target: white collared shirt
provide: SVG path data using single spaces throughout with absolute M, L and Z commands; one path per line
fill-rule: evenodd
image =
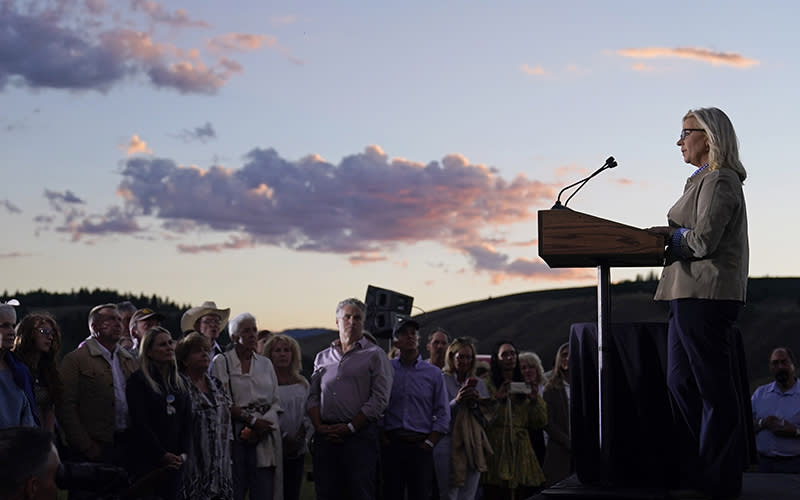
M 128 407 L 126 395 L 126 379 L 120 363 L 119 345 L 116 345 L 113 353 L 109 351 L 98 341 L 97 344 L 103 357 L 108 361 L 111 367 L 114 386 L 115 404 L 115 431 L 122 431 L 128 428 Z

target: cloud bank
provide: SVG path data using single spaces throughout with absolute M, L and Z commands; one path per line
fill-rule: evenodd
M 487 273 L 495 281 L 544 275 L 567 278 L 583 277 L 582 273 L 550 271 L 540 260 L 515 259 L 497 249 L 500 245 L 516 246 L 516 242 L 506 240 L 502 233 L 509 225 L 534 220 L 536 208 L 551 202 L 557 186 L 520 176 L 506 180 L 493 168 L 472 163 L 456 153 L 426 164 L 390 157 L 378 146 L 369 146 L 361 153 L 348 156 L 335 165 L 314 154 L 293 162 L 281 157 L 275 150 L 256 148 L 245 155 L 242 168 L 181 166 L 169 158 L 132 157 L 124 161 L 118 192 L 125 201 L 126 210 L 119 212 L 117 222 L 123 222 L 122 214 L 161 220 L 162 230 L 180 234 L 211 231 L 233 235 L 221 243 L 197 245 L 178 244 L 177 250 L 184 253 L 219 252 L 268 244 L 296 251 L 343 254 L 353 265 L 387 260 L 387 254 L 400 246 L 433 241 L 463 255 L 474 271 Z M 111 226 L 70 224 L 74 240 L 87 228 L 112 232 L 133 231 L 140 227 L 125 219 L 126 225 Z
M 206 168 L 180 165 L 172 159 L 141 155 L 128 157 L 121 161 L 121 179 L 115 191 L 123 202 L 100 213 L 91 213 L 83 199 L 70 191 L 44 190 L 53 213 L 36 215 L 37 232 L 50 231 L 68 235 L 71 241 L 95 244 L 103 238 L 128 235 L 147 240 L 174 241 L 178 252 L 186 254 L 218 253 L 262 246 L 274 246 L 292 251 L 338 254 L 354 265 L 391 261 L 391 252 L 420 243 L 435 243 L 464 258 L 462 268 L 429 263 L 444 272 L 485 274 L 494 284 L 510 279 L 581 279 L 594 275 L 581 270 L 551 270 L 539 258 L 515 257 L 508 252 L 534 253 L 535 240 L 515 241 L 508 237 L 511 225 L 532 222 L 539 208 L 550 205 L 560 184 L 529 179 L 523 175 L 505 179 L 495 168 L 470 162 L 462 155 L 450 154 L 437 161 L 422 163 L 400 158 L 391 158 L 375 144 L 334 164 L 315 154 L 294 161 L 282 157 L 273 149 L 256 148 L 244 155 L 242 165 L 236 169 L 216 164 Z M 219 242 L 191 244 L 185 240 L 196 235 L 221 237 Z
M 129 80 L 140 79 L 155 87 L 169 89 L 185 94 L 215 94 L 233 76 L 243 71 L 242 65 L 229 57 L 229 53 L 268 48 L 278 51 L 295 64 L 300 62 L 271 35 L 239 33 L 214 35 L 201 47 L 182 48 L 167 39 L 176 38 L 176 33 L 186 29 L 211 29 L 210 23 L 193 19 L 182 8 L 171 13 L 157 2 L 142 0 L 116 3 L 112 6 L 100 0 L 73 3 L 60 1 L 31 3 L 11 0 L 0 3 L 0 91 L 10 84 L 38 89 L 46 88 L 67 90 L 108 92 L 114 86 Z M 160 34 L 159 26 L 166 26 L 169 34 Z

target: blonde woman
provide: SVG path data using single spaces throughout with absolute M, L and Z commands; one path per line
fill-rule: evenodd
M 313 431 L 310 419 L 306 412 L 306 402 L 308 398 L 309 383 L 300 373 L 302 360 L 300 347 L 296 340 L 284 334 L 274 334 L 267 340 L 262 354 L 272 361 L 278 381 L 278 394 L 284 411 L 279 418 L 279 425 L 281 430 L 283 450 L 283 478 L 284 500 L 295 500 L 299 498 L 304 468 L 305 455 L 308 450 L 307 442 Z
M 741 411 L 732 361 L 735 357 L 734 325 L 746 299 L 749 259 L 748 222 L 743 186 L 747 173 L 739 157 L 737 136 L 729 117 L 720 109 L 711 107 L 691 110 L 684 115 L 677 143 L 684 161 L 694 169 L 685 182 L 683 193 L 667 213 L 668 226 L 649 228 L 652 232 L 663 236 L 666 249 L 665 265 L 654 298 L 669 302 L 667 385 L 687 429 L 682 438 L 684 447 L 692 450 L 684 457 L 685 469 L 681 471 L 689 485 L 712 497 L 736 497 L 740 493 L 747 446 L 743 437 L 745 413 Z
M 548 419 L 545 430 L 548 436 L 548 440 L 544 463 L 544 471 L 548 485 L 558 482 L 570 475 L 572 471 L 572 458 L 570 434 L 570 402 L 569 369 L 569 342 L 560 346 L 556 353 L 552 373 L 544 388 L 543 398 L 547 404 Z
M 474 341 L 466 337 L 458 337 L 449 345 L 444 355 L 443 379 L 449 402 L 451 415 L 450 424 L 450 431 L 442 438 L 434 449 L 434 462 L 437 482 L 441 500 L 474 500 L 481 473 L 487 470 L 486 464 L 487 456 L 492 452 L 485 430 L 486 419 L 479 406 L 479 401 L 489 401 L 489 393 L 483 381 L 475 376 L 476 352 Z M 463 443 L 479 443 L 479 447 L 471 448 Z
M 130 416 L 129 429 L 133 454 L 131 465 L 133 473 L 140 479 L 146 478 L 149 492 L 165 500 L 177 499 L 182 477 L 182 466 L 187 459 L 190 448 L 192 421 L 192 408 L 186 380 L 178 372 L 173 339 L 169 331 L 161 327 L 154 327 L 147 332 L 140 347 L 140 369 L 133 373 L 127 382 L 126 393 Z
M 519 353 L 519 362 L 524 381 L 532 388 L 531 397 L 536 398 L 542 396 L 545 379 L 544 372 L 540 357 L 534 352 L 527 351 Z M 543 466 L 545 457 L 546 445 L 543 427 L 530 431 L 530 438 L 538 463 Z M 542 398 L 539 404 L 546 405 Z

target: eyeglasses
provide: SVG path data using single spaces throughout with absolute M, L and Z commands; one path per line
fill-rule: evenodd
M 470 361 L 474 358 L 473 356 L 468 354 L 466 355 L 458 353 L 459 354 L 455 354 L 454 358 L 457 360 L 461 360 Z
M 55 336 L 55 330 L 48 328 L 40 327 L 35 329 L 35 333 L 36 332 L 44 336 L 51 337 Z
M 500 353 L 499 356 L 502 359 L 507 359 L 515 357 L 518 354 L 514 351 L 507 351 Z
M 705 130 L 704 129 L 694 128 L 691 128 L 687 129 L 682 129 L 682 130 L 679 136 L 679 140 L 685 140 L 686 137 L 692 132 L 696 131 L 701 132 L 705 132 Z
M 219 325 L 221 322 L 220 318 L 214 317 L 206 317 L 201 320 L 202 325 L 203 324 L 214 325 Z
M 14 328 L 14 324 L 10 322 L 3 322 L 5 323 L 0 323 L 0 328 L 7 329 L 12 329 Z

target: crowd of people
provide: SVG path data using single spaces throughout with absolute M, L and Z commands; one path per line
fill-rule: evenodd
M 245 312 L 231 318 L 230 311 L 208 301 L 183 313 L 180 334 L 164 328 L 163 315 L 150 308 L 137 309 L 129 303 L 96 305 L 88 313 L 88 336 L 61 360 L 61 334 L 57 321 L 47 313 L 31 313 L 17 322 L 16 309 L 11 304 L 0 304 L 0 394 L 0 429 L 38 428 L 49 437 L 58 461 L 113 466 L 127 474 L 129 498 L 194 499 L 299 499 L 307 453 L 312 453 L 316 498 L 439 498 L 443 499 L 522 498 L 570 474 L 569 448 L 549 459 L 546 449 L 568 436 L 568 412 L 550 416 L 546 401 L 551 390 L 568 395 L 568 353 L 559 350 L 551 377 L 546 377 L 538 355 L 520 351 L 509 341 L 499 342 L 492 351 L 490 367 L 483 376 L 477 376 L 478 356 L 475 339 L 452 336 L 442 328 L 433 330 L 426 345 L 430 356 L 423 361 L 418 322 L 406 318 L 395 326 L 390 344 L 396 354 L 387 353 L 364 328 L 366 306 L 357 299 L 346 299 L 336 306 L 337 340 L 316 356 L 310 382 L 301 374 L 302 350 L 295 338 L 258 329 L 255 316 Z M 70 499 L 98 498 L 89 484 L 69 486 Z M 227 327 L 232 345 L 221 347 L 218 336 Z M 560 461 L 549 468 L 559 473 L 546 477 L 548 461 Z M 52 462 L 48 447 L 39 456 Z M 566 429 L 564 436 L 550 437 L 558 429 Z M 552 390 L 548 381 L 559 380 Z
M 88 316 L 89 337 L 58 364 L 61 335 L 56 321 L 47 314 L 31 314 L 18 322 L 13 304 L 0 304 L 0 475 L 0 498 L 47 498 L 55 489 L 52 479 L 60 459 L 118 465 L 130 473 L 134 491 L 143 497 L 169 499 L 297 499 L 306 452 L 312 453 L 316 498 L 391 499 L 486 499 L 521 498 L 571 473 L 569 344 L 559 348 L 549 377 L 535 353 L 520 352 L 511 341 L 499 341 L 490 352 L 491 363 L 485 373 L 480 373 L 474 341 L 436 328 L 428 341 L 429 360 L 420 357 L 419 324 L 407 319 L 394 326 L 389 355 L 364 331 L 365 305 L 356 299 L 343 300 L 336 308 L 337 340 L 316 356 L 310 382 L 300 375 L 300 348 L 292 338 L 258 330 L 255 317 L 245 312 L 234 317 L 211 301 L 187 310 L 178 336 L 158 325 L 163 318 L 157 311 L 126 304 L 104 304 L 93 307 Z M 698 108 L 684 114 L 678 142 L 684 162 L 695 169 L 667 215 L 668 224 L 647 229 L 663 239 L 667 257 L 654 299 L 669 302 L 666 383 L 681 431 L 677 446 L 684 451 L 680 485 L 711 498 L 735 498 L 741 493 L 745 454 L 742 411 L 733 368 L 735 324 L 746 298 L 749 255 L 746 206 L 743 189 L 747 173 L 739 158 L 738 140 L 729 117 L 718 108 Z M 760 471 L 800 473 L 800 389 L 797 385 L 795 356 L 787 346 L 773 350 L 768 364 L 775 381 L 757 389 L 751 399 Z M 226 324 L 234 345 L 226 351 L 217 340 Z M 96 498 L 96 493 L 72 487 L 69 498 Z M 19 449 L 26 439 L 31 448 Z

